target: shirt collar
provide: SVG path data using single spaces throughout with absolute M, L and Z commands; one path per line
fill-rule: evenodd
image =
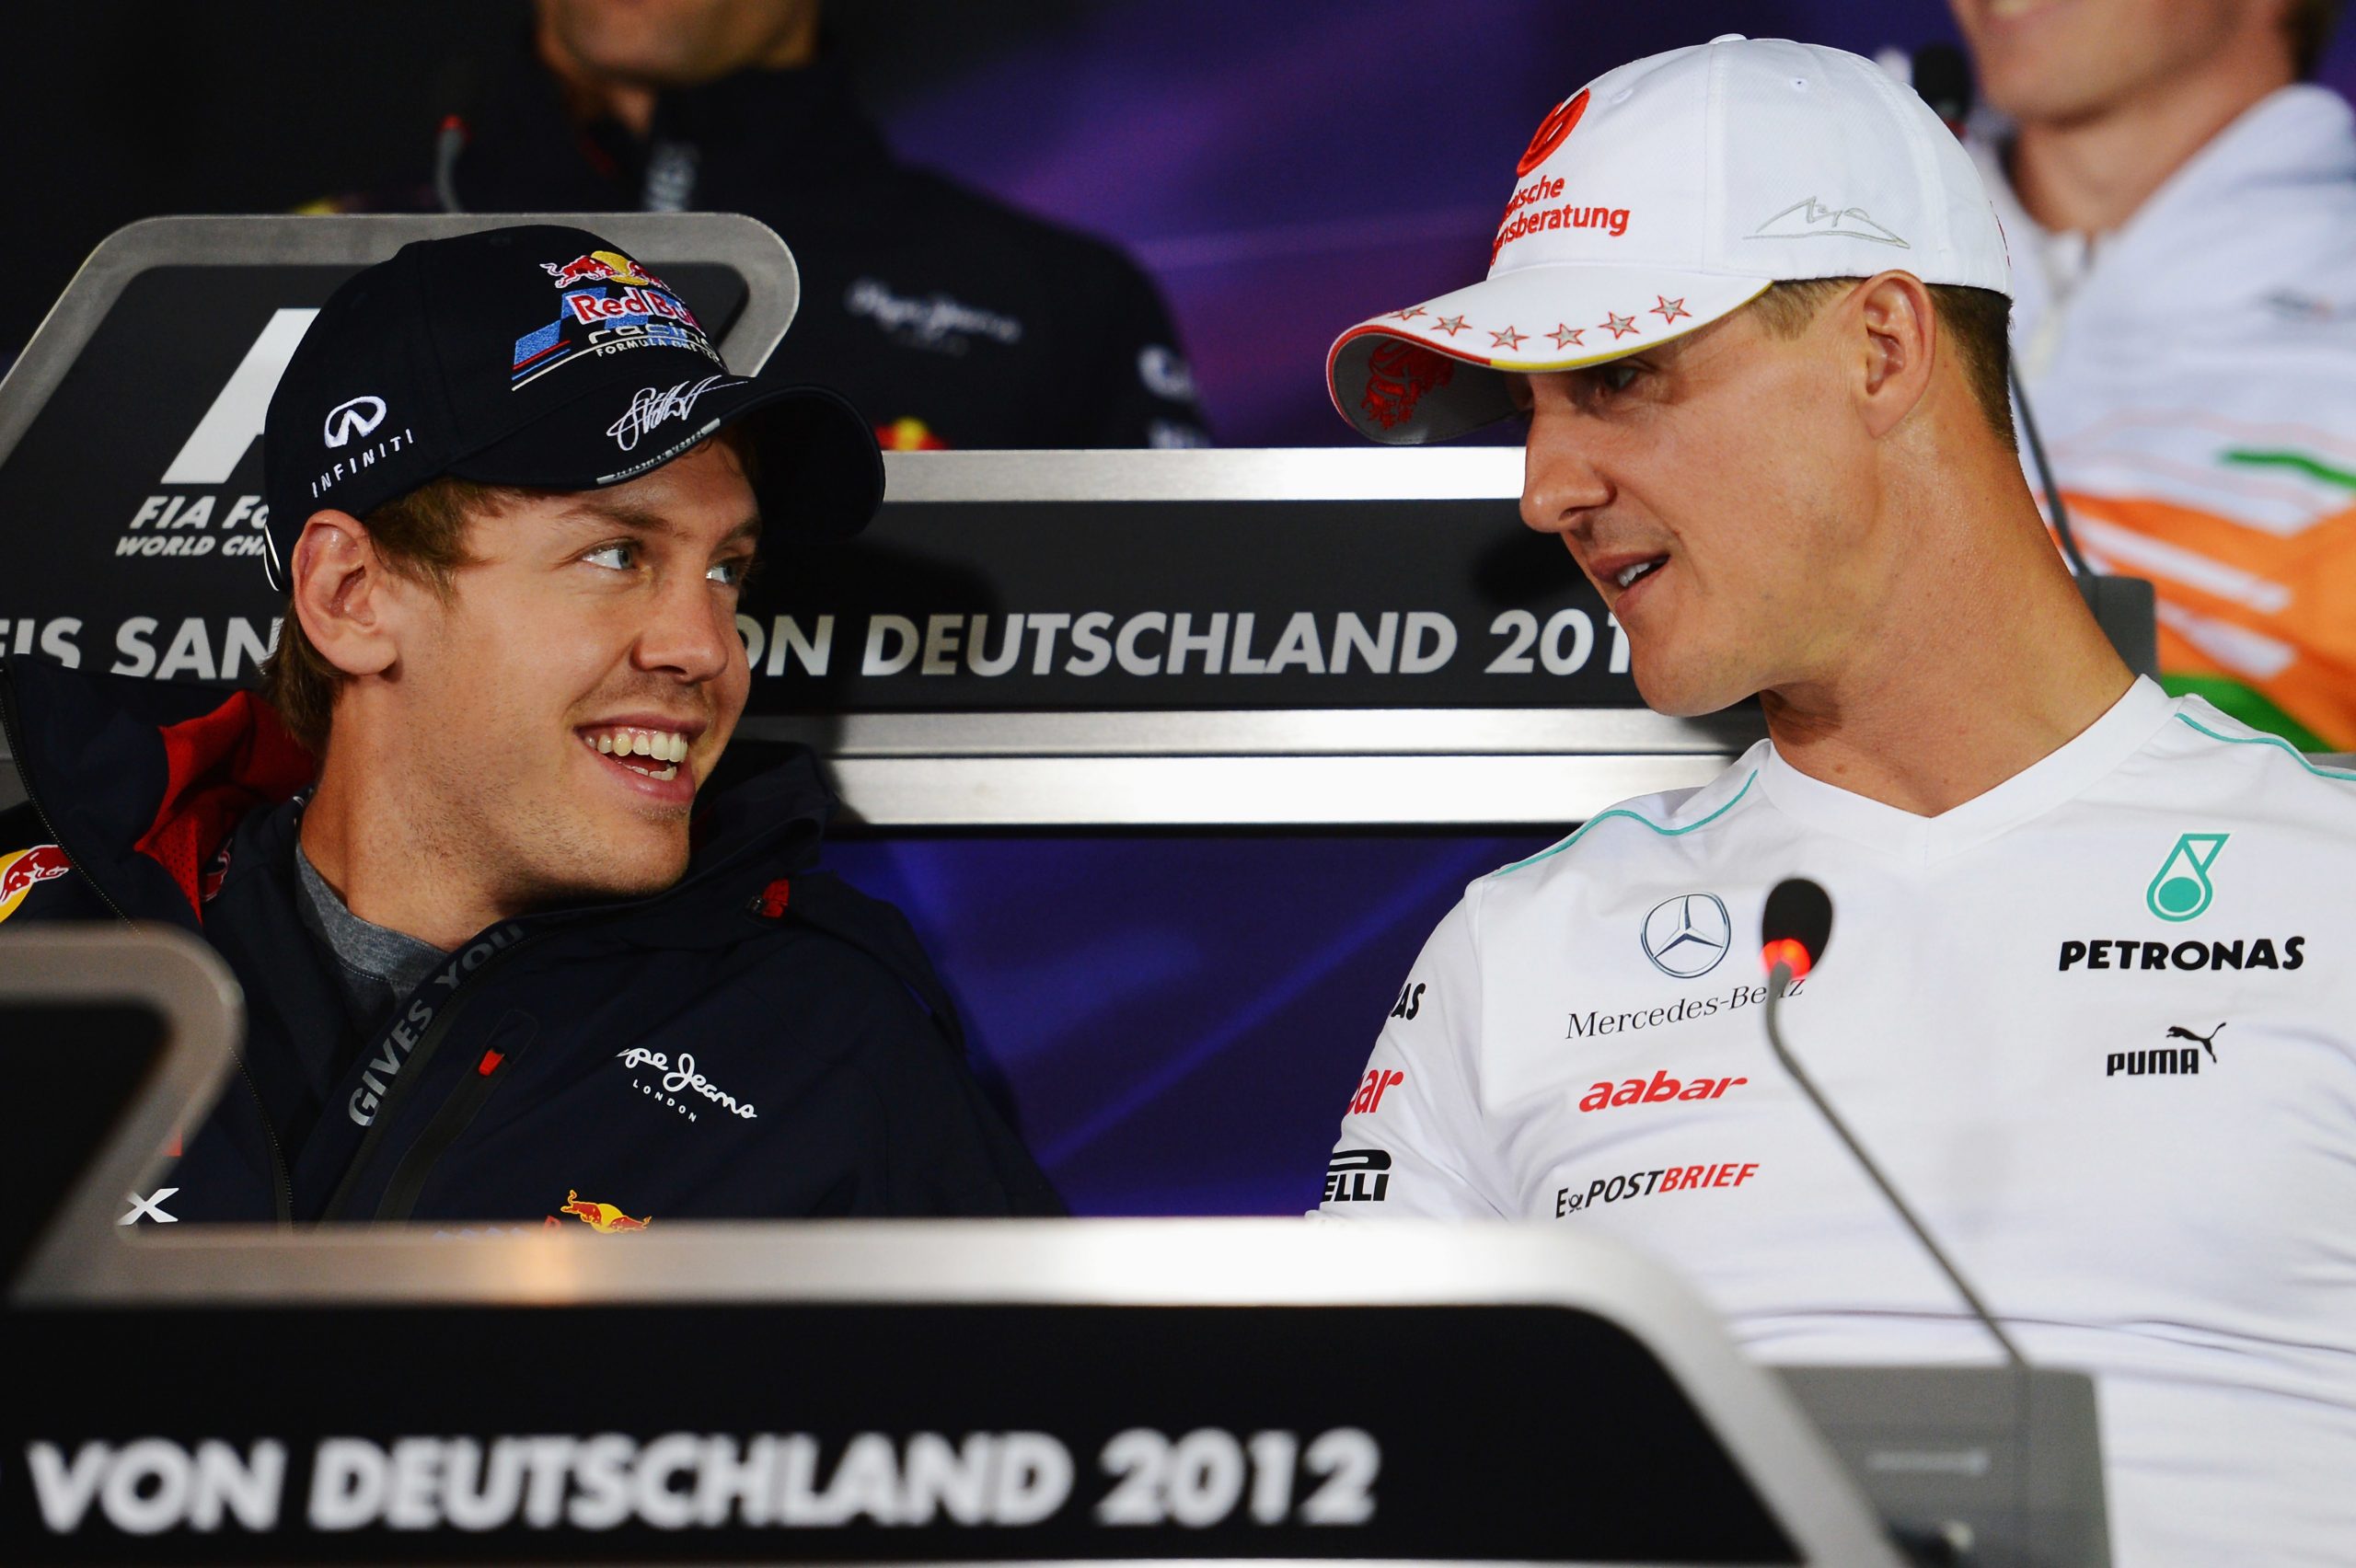
M 2140 676 L 2121 698 L 2088 728 L 2037 762 L 1977 797 L 1935 816 L 1923 816 L 1821 781 L 1791 767 L 1769 743 L 1759 758 L 1760 784 L 1772 804 L 1804 825 L 1917 863 L 1927 863 L 1975 847 L 2075 798 L 2141 749 L 2175 711 L 2175 702 L 2151 679 Z

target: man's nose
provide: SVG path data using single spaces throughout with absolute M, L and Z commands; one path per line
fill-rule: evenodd
M 710 582 L 699 577 L 667 582 L 659 593 L 633 651 L 633 663 L 645 671 L 673 674 L 690 682 L 710 681 L 724 672 L 741 646 L 726 596 L 715 592 Z
M 1567 534 L 1611 497 L 1611 488 L 1597 466 L 1592 446 L 1570 412 L 1540 407 L 1533 414 L 1525 448 L 1525 469 L 1519 515 L 1527 526 L 1541 533 Z

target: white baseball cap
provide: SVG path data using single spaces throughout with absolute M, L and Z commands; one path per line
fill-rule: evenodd
M 1699 329 L 1736 310 L 1776 282 L 1905 271 L 1926 282 L 2012 293 L 2004 235 L 1976 169 L 1957 138 L 1922 100 L 1867 59 L 1824 46 L 1730 36 L 1631 63 L 1600 76 L 1550 111 L 1521 157 L 1485 281 L 1356 325 L 1329 352 L 1328 384 L 1336 408 L 1363 435 L 1386 444 L 1416 444 L 1453 438 L 1513 412 L 1503 371 L 1558 371 L 1623 357 Z

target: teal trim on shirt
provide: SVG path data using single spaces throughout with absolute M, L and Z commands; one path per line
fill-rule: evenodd
M 2220 734 L 2185 714 L 2179 713 L 2175 717 L 2203 736 L 2223 744 L 2265 744 L 2278 747 L 2291 755 L 2311 774 L 2340 781 L 2356 782 L 2356 773 L 2319 767 L 2309 760 L 2287 740 L 2275 735 L 2262 734 L 2237 737 Z
M 1745 797 L 1758 776 L 1755 768 L 1737 794 L 1724 805 L 1705 817 L 1681 827 L 1665 827 L 1623 808 L 1615 807 L 1600 813 L 1564 841 L 1525 859 L 1500 869 L 1491 875 L 1502 876 L 1545 859 L 1575 846 L 1590 831 L 1604 821 L 1617 816 L 1636 821 L 1657 835 L 1665 836 L 1679 836 L 1707 825 L 1727 813 Z

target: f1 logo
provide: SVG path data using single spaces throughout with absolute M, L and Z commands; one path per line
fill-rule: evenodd
M 131 1226 L 144 1217 L 164 1224 L 178 1223 L 178 1217 L 164 1211 L 160 1205 L 181 1190 L 176 1187 L 163 1187 L 144 1198 L 133 1193 L 126 1195 L 131 1209 L 117 1222 L 121 1226 Z
M 269 400 L 318 310 L 287 306 L 276 310 L 163 475 L 162 482 L 173 485 L 219 485 L 228 482 L 237 466 L 262 432 Z
M 323 425 L 323 439 L 329 448 L 339 448 L 347 444 L 354 434 L 365 437 L 380 425 L 386 417 L 387 406 L 383 399 L 371 396 L 364 396 L 346 401 L 329 411 Z

